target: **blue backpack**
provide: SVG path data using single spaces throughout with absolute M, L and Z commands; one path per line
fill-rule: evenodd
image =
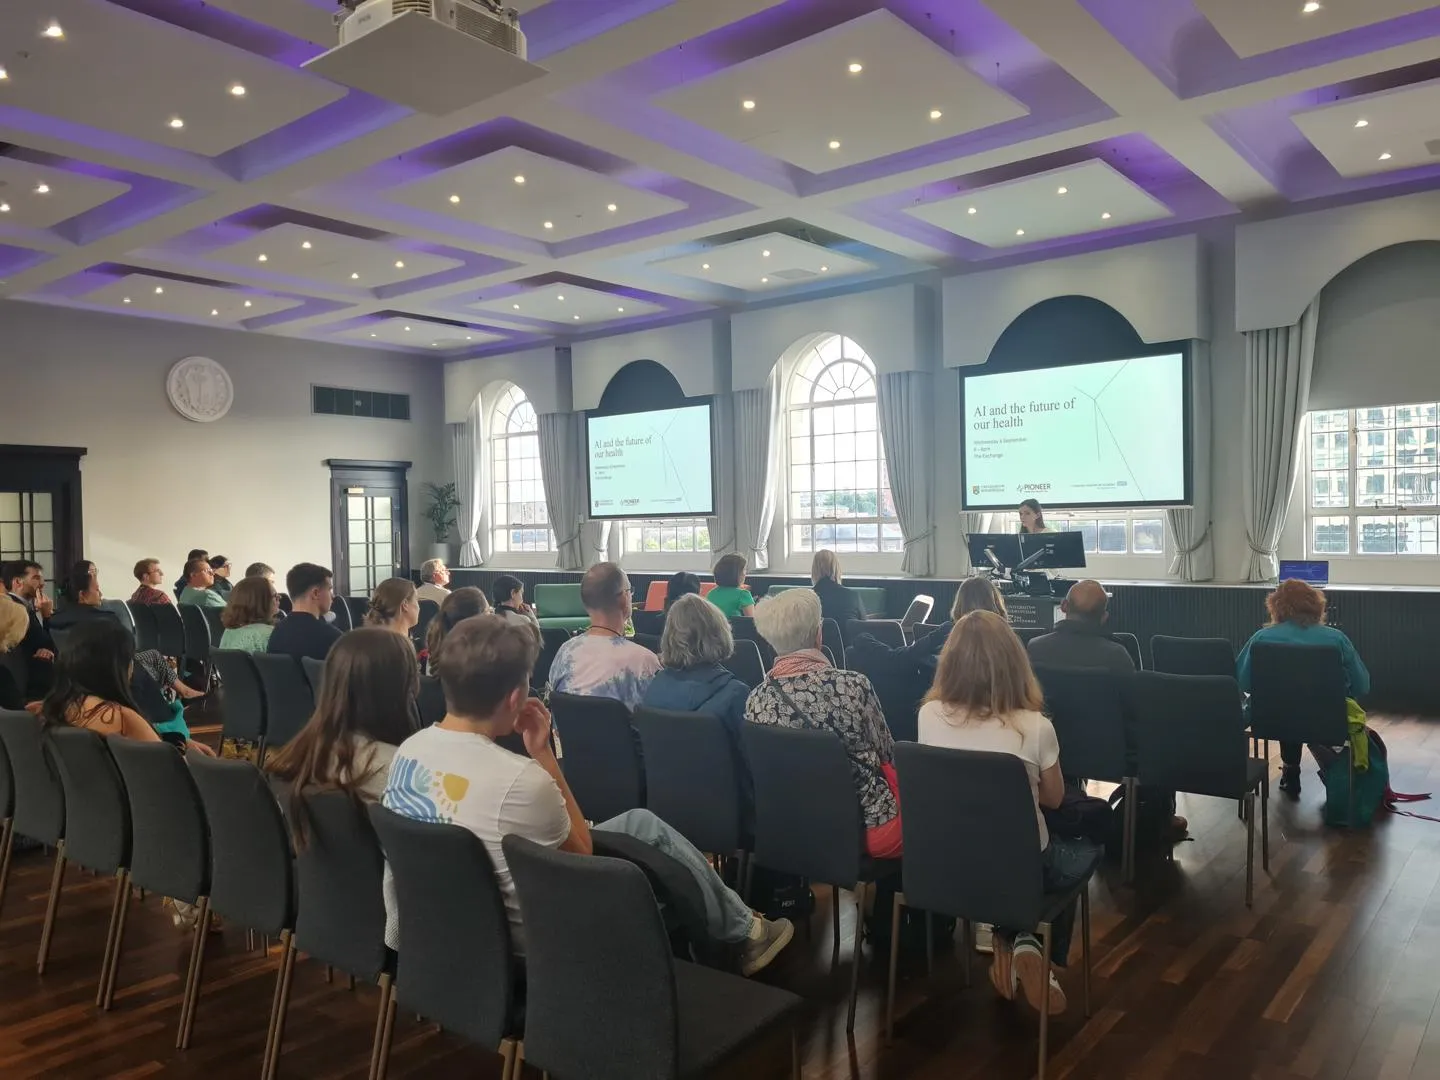
M 1328 826 L 1369 826 L 1379 811 L 1434 820 L 1409 811 L 1398 809 L 1396 804 L 1429 800 L 1430 794 L 1405 794 L 1393 792 L 1389 785 L 1388 751 L 1381 737 L 1367 726 L 1368 769 L 1354 771 L 1354 821 L 1351 820 L 1350 772 L 1347 752 L 1324 746 L 1312 745 L 1308 747 L 1321 767 L 1321 777 L 1327 792 L 1323 819 Z

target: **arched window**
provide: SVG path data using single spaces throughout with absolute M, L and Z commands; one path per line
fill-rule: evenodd
M 790 550 L 806 552 L 824 548 L 845 552 L 902 552 L 903 542 L 891 492 L 877 416 L 877 388 L 874 364 L 854 340 L 830 334 L 809 346 L 800 356 L 786 387 L 789 451 L 788 525 Z
M 495 553 L 549 552 L 556 550 L 556 539 L 550 527 L 541 472 L 537 414 L 520 387 L 510 384 L 499 395 L 490 414 L 491 505 L 492 549 Z

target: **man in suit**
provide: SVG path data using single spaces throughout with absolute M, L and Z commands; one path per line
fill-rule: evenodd
M 29 625 L 26 634 L 17 649 L 25 658 L 27 665 L 28 693 L 33 700 L 41 697 L 53 683 L 55 648 L 46 623 L 53 612 L 53 602 L 44 592 L 45 582 L 41 565 L 28 559 L 5 563 L 0 572 L 10 600 L 26 607 Z

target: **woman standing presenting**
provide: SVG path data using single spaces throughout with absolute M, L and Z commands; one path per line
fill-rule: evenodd
M 1021 524 L 1021 532 L 1030 534 L 1053 533 L 1059 531 L 1045 523 L 1043 507 L 1037 500 L 1030 498 L 1022 501 L 1019 505 L 1018 512 Z

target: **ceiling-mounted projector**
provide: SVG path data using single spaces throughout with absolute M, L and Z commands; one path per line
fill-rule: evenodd
M 363 92 L 432 115 L 448 115 L 545 75 L 545 70 L 527 61 L 527 43 L 516 11 L 494 0 L 338 0 L 340 9 L 335 15 L 340 45 L 305 64 L 306 69 Z

